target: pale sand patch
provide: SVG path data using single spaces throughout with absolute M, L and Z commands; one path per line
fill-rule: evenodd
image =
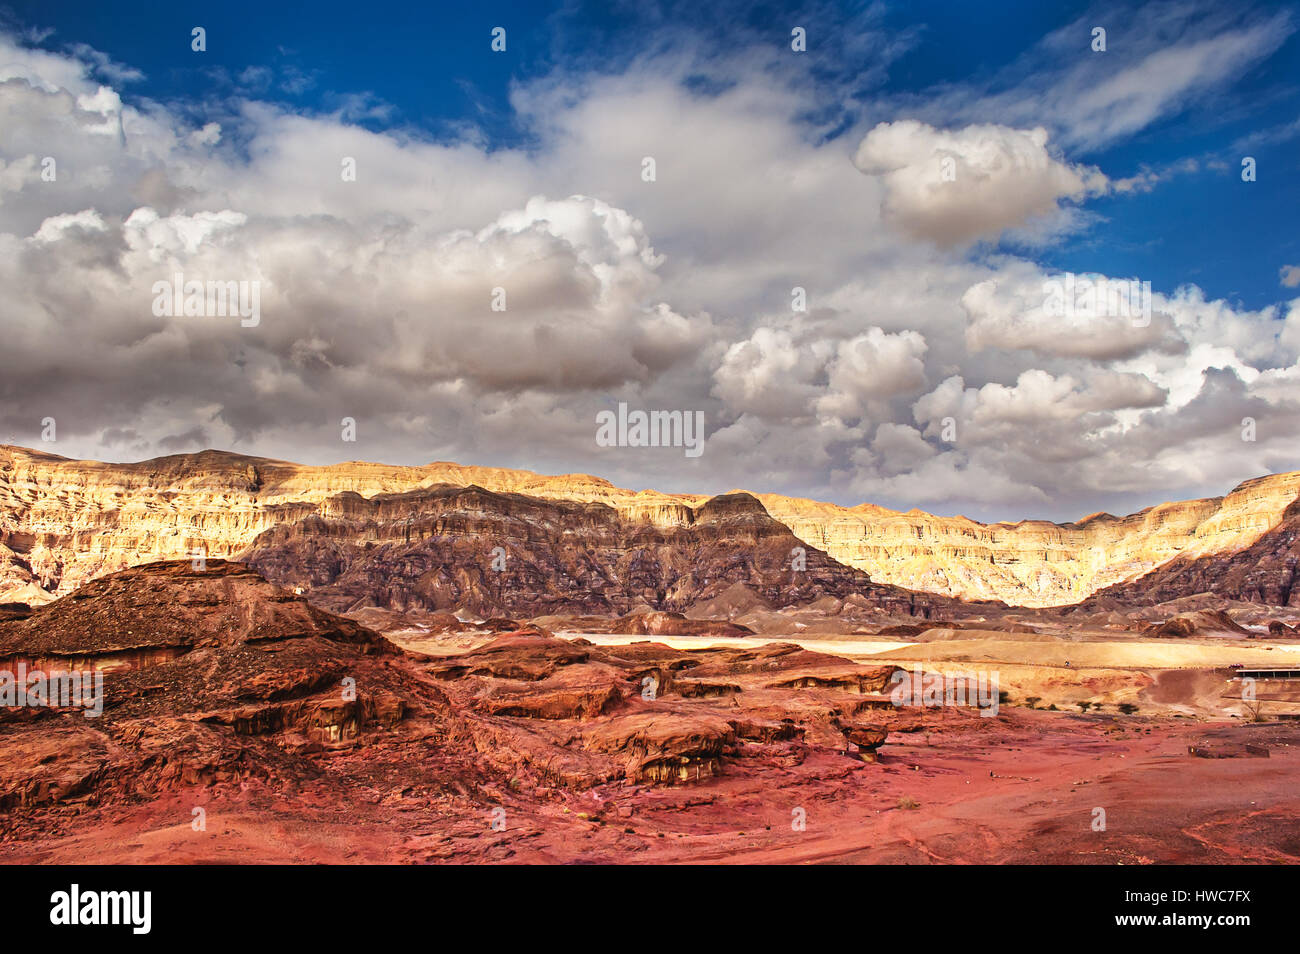
M 755 637 L 716 637 L 662 636 L 627 634 L 595 634 L 572 632 L 560 632 L 555 635 L 565 638 L 582 638 L 598 645 L 609 646 L 627 645 L 640 642 L 655 642 L 679 649 L 724 648 L 753 648 L 772 643 L 794 643 L 807 650 L 851 658 L 870 656 L 916 645 L 915 643 L 896 640 L 880 640 L 810 639 L 805 637 L 767 634 Z
M 874 655 L 875 660 L 930 662 L 953 661 L 979 663 L 999 662 L 1065 668 L 1067 663 L 1073 668 L 1152 669 L 1224 668 L 1239 663 L 1245 666 L 1300 666 L 1295 644 L 1244 643 L 1240 640 L 1205 642 L 1136 639 L 1132 640 L 1083 642 L 1051 639 L 1026 642 L 1004 638 L 994 639 L 944 640 L 882 651 Z
M 1223 670 L 1236 663 L 1246 666 L 1300 666 L 1300 644 L 1234 640 L 1073 640 L 1042 634 L 1023 639 L 1023 634 L 992 632 L 975 639 L 943 639 L 923 642 L 859 639 L 812 639 L 797 635 L 769 635 L 756 638 L 665 637 L 569 633 L 557 634 L 569 638 L 582 637 L 598 645 L 615 646 L 650 640 L 686 650 L 707 647 L 747 648 L 773 642 L 794 643 L 806 649 L 845 657 L 865 664 L 886 663 L 956 676 L 983 670 L 997 672 L 1000 689 L 1009 693 L 1013 705 L 1035 696 L 1041 708 L 1053 704 L 1072 711 L 1080 702 L 1104 703 L 1113 709 L 1119 703 L 1134 703 L 1143 713 L 1176 713 L 1221 719 L 1241 714 L 1241 703 L 1223 696 L 1234 683 Z M 1192 681 L 1164 688 L 1163 675 L 1185 670 Z

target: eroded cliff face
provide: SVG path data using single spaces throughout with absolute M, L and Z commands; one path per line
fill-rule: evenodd
M 528 472 L 440 463 L 419 467 L 397 467 L 358 462 L 319 467 L 213 451 L 128 464 L 75 461 L 31 450 L 0 445 L 0 600 L 42 604 L 106 573 L 153 561 L 186 558 L 200 551 L 210 558 L 229 558 L 247 549 L 258 535 L 282 523 L 297 520 L 328 499 L 350 492 L 367 498 L 443 485 L 483 487 L 491 491 L 606 504 L 627 520 L 662 527 L 686 525 L 703 497 L 682 499 L 654 492 L 634 493 L 587 475 L 545 477 Z
M 232 558 L 248 550 L 261 534 L 312 515 L 328 519 L 355 494 L 364 499 L 448 486 L 607 507 L 623 523 L 666 531 L 690 527 L 708 496 L 625 490 L 590 475 L 545 476 L 525 471 L 437 463 L 417 468 L 355 462 L 319 467 L 213 451 L 128 464 L 75 461 L 22 448 L 0 447 L 0 601 L 46 602 L 106 573 L 158 560 L 185 558 L 200 550 L 210 558 Z M 987 524 L 911 511 L 903 514 L 867 504 L 850 508 L 770 494 L 756 495 L 770 514 L 807 545 L 869 575 L 874 582 L 966 599 L 995 599 L 1026 607 L 1074 603 L 1105 587 L 1136 578 L 1178 557 L 1191 559 L 1244 550 L 1281 523 L 1283 513 L 1300 492 L 1300 472 L 1248 480 L 1224 497 L 1164 504 L 1126 517 L 1095 515 L 1067 525 L 1034 520 L 1015 524 Z
M 1273 606 L 1300 606 L 1300 497 L 1287 507 L 1280 522 L 1243 549 L 1191 549 L 1142 576 L 1098 591 L 1080 606 L 1083 611 L 1137 605 L 1149 605 L 1201 593 L 1211 593 L 1231 600 L 1267 604 Z
M 342 614 L 366 608 L 462 612 L 480 617 L 564 614 L 620 615 L 640 609 L 687 611 L 739 584 L 767 605 L 780 607 L 857 594 L 883 615 L 929 617 L 952 601 L 872 582 L 867 575 L 802 544 L 785 526 L 770 517 L 755 498 L 744 493 L 714 497 L 691 512 L 689 522 L 668 528 L 626 518 L 608 505 L 496 493 L 477 487 L 439 487 L 367 498 L 351 492 L 328 499 L 298 520 L 284 522 L 260 535 L 239 558 L 269 580 L 304 592 L 315 604 Z
M 800 537 L 843 563 L 865 570 L 875 581 L 966 599 L 998 599 L 1014 605 L 1037 607 L 1076 603 L 1103 588 L 1139 577 L 1177 557 L 1190 559 L 1243 550 L 1281 523 L 1285 509 L 1300 495 L 1300 471 L 1245 481 L 1225 497 L 1166 503 L 1122 518 L 1100 513 L 1066 525 L 1041 521 L 983 524 L 962 517 L 942 518 L 914 510 L 903 514 L 870 505 L 848 508 L 775 495 L 758 494 L 770 513 Z

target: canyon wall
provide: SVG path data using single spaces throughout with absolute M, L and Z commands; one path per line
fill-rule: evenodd
M 1037 607 L 1076 603 L 1101 589 L 1139 577 L 1177 557 L 1191 559 L 1244 550 L 1282 522 L 1285 510 L 1300 494 L 1300 471 L 1247 480 L 1224 497 L 1165 503 L 1122 518 L 1100 513 L 1074 523 L 1058 524 L 1045 521 L 983 524 L 961 517 L 938 517 L 916 510 L 900 513 L 869 505 L 848 508 L 775 495 L 757 494 L 772 516 L 789 526 L 796 535 L 846 564 L 865 570 L 876 581 L 966 599 L 998 599 L 1014 605 Z
M 653 492 L 631 493 L 588 475 L 544 477 L 529 472 L 441 463 L 422 467 L 397 467 L 358 462 L 316 467 L 214 451 L 172 456 L 127 465 L 75 460 L 21 448 L 0 445 L 0 600 L 42 604 L 106 573 L 154 561 L 189 557 L 199 549 L 211 558 L 229 558 L 246 550 L 258 535 L 282 522 L 302 516 L 313 506 L 345 492 L 368 497 L 444 485 L 481 486 L 492 491 L 606 504 L 628 520 L 666 527 L 685 525 L 705 496 L 684 500 Z
M 350 493 L 369 498 L 446 486 L 482 488 L 490 492 L 605 506 L 623 522 L 666 531 L 691 526 L 708 497 L 627 490 L 590 475 L 545 476 L 525 471 L 436 463 L 416 468 L 356 462 L 317 467 L 213 451 L 125 464 L 75 461 L 32 450 L 0 445 L 0 601 L 47 602 L 103 574 L 152 561 L 189 557 L 200 548 L 209 558 L 232 558 L 247 551 L 261 534 L 312 515 L 329 517 L 328 501 Z M 995 599 L 1026 607 L 1074 603 L 1099 590 L 1138 577 L 1178 557 L 1190 559 L 1244 550 L 1282 522 L 1283 513 L 1300 493 L 1300 471 L 1248 480 L 1224 497 L 1163 504 L 1123 518 L 1100 513 L 1066 525 L 1041 521 L 983 524 L 960 517 L 940 517 L 913 510 L 904 514 L 868 504 L 848 507 L 769 494 L 755 494 L 771 516 L 788 527 L 799 540 L 880 583 L 965 599 Z
M 1197 594 L 1209 593 L 1232 600 L 1280 606 L 1300 607 L 1300 497 L 1287 507 L 1280 522 L 1244 549 L 1209 549 L 1199 552 L 1193 548 L 1140 577 L 1110 586 L 1096 592 L 1077 607 L 1084 611 L 1154 604 Z

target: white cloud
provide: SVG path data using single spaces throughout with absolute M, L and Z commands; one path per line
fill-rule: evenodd
M 873 326 L 862 334 L 839 344 L 835 357 L 828 367 L 828 392 L 818 405 L 824 415 L 850 419 L 862 415 L 879 400 L 916 392 L 925 386 L 926 374 L 923 358 L 927 349 L 925 338 L 914 330 L 891 334 Z
M 971 125 L 956 130 L 941 130 L 914 120 L 877 124 L 860 143 L 854 161 L 863 173 L 880 178 L 885 188 L 883 216 L 909 234 L 949 246 L 984 237 L 991 238 L 1058 213 L 1062 201 L 1077 201 L 1105 190 L 1107 179 L 1097 170 L 1064 163 L 1047 150 L 1048 134 L 1044 128 L 1016 129 L 991 124 Z
M 122 224 L 122 235 L 128 247 L 134 251 L 143 252 L 151 262 L 162 263 L 179 255 L 194 256 L 201 246 L 211 242 L 221 234 L 246 224 L 248 217 L 243 213 L 227 210 L 216 212 L 200 212 L 193 215 L 176 214 L 162 218 L 153 208 L 143 207 L 132 212 Z M 103 222 L 99 219 L 99 227 L 103 228 Z
M 816 382 L 822 374 L 834 348 L 822 341 L 806 347 L 798 343 L 790 332 L 761 326 L 747 339 L 730 345 L 714 374 L 714 392 L 733 411 L 786 421 L 808 416 L 812 402 L 823 392 Z
M 1174 39 L 1167 35 L 1168 23 L 1145 30 L 1146 24 L 1130 23 L 1122 36 L 1159 44 L 1131 59 L 1117 71 L 1107 71 L 1095 59 L 1075 58 L 1076 66 L 1053 91 L 1046 109 L 1059 108 L 1067 121 L 1071 142 L 1105 143 L 1142 130 L 1161 117 L 1181 111 L 1189 103 L 1273 53 L 1294 29 L 1290 14 L 1283 12 L 1262 21 L 1216 31 L 1183 23 L 1188 32 Z
M 1092 10 L 1049 34 L 1017 60 L 996 72 L 981 84 L 964 84 L 941 89 L 926 103 L 926 114 L 943 116 L 947 122 L 965 118 L 1016 126 L 1050 124 L 1061 146 L 1080 151 L 1097 150 L 1150 129 L 1160 121 L 1199 108 L 1211 115 L 1225 88 L 1273 55 L 1295 31 L 1295 15 L 1290 9 L 1264 13 L 1245 7 L 1216 4 L 1207 0 L 1148 5 L 1124 9 Z M 1091 51 L 1092 30 L 1099 25 L 1107 30 L 1107 51 Z
M 626 485 L 697 491 L 747 486 L 843 500 L 1023 515 L 1027 503 L 1064 518 L 1109 492 L 1168 494 L 1172 488 L 1214 490 L 1293 459 L 1300 426 L 1296 395 L 1300 336 L 1297 306 L 1249 311 L 1187 289 L 1157 291 L 1150 328 L 1086 322 L 1045 325 L 1031 312 L 1048 274 L 1029 260 L 961 255 L 968 240 L 1060 221 L 1099 187 L 1097 173 L 1054 153 L 1034 116 L 1017 125 L 968 125 L 946 132 L 916 121 L 858 133 L 870 176 L 856 169 L 847 139 L 813 140 L 800 120 L 811 100 L 759 69 L 738 69 L 722 93 L 695 96 L 681 83 L 691 64 L 647 59 L 619 74 L 521 83 L 513 97 L 534 138 L 528 149 L 486 149 L 475 135 L 436 143 L 407 131 L 369 132 L 336 115 L 299 115 L 247 99 L 219 118 L 192 122 L 159 106 L 101 93 L 93 61 L 31 52 L 0 59 L 17 64 L 0 87 L 0 309 L 7 335 L 0 357 L 2 436 L 36 444 L 32 424 L 48 414 L 59 419 L 59 454 L 135 458 L 215 445 L 282 458 L 414 462 L 440 459 L 598 473 Z M 705 410 L 710 432 L 705 455 L 684 467 L 681 454 L 595 447 L 594 412 L 622 400 L 639 407 Z M 154 318 L 151 285 L 180 268 L 188 278 L 262 281 L 261 325 Z M 931 162 L 951 153 L 962 190 L 945 196 L 924 178 Z M 1245 413 L 1260 420 L 1259 442 L 1243 450 L 1237 428 Z M 359 443 L 340 444 L 338 420 L 358 419 Z M 58 182 L 41 182 L 39 159 L 58 157 Z M 808 312 L 791 311 L 791 287 L 807 289 Z M 658 181 L 640 180 L 643 156 L 656 157 Z M 490 311 L 491 289 L 506 288 L 507 311 Z M 356 159 L 357 181 L 339 177 L 343 157 Z M 943 439 L 946 416 L 956 420 L 956 440 Z
M 988 349 L 1023 349 L 1045 356 L 1076 357 L 1107 361 L 1131 357 L 1153 349 L 1177 354 L 1186 347 L 1175 331 L 1173 319 L 1163 310 L 1164 299 L 1149 295 L 1140 280 L 1045 273 L 1027 264 L 1011 264 L 993 278 L 974 284 L 964 292 L 960 301 L 968 317 L 965 340 L 972 353 Z
M 79 213 L 56 215 L 44 220 L 33 237 L 34 242 L 41 243 L 57 242 L 67 234 L 75 230 L 101 232 L 105 231 L 107 227 L 102 217 L 95 210 L 85 210 Z

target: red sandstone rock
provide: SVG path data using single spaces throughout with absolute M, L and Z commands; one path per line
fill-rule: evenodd
M 657 706 L 619 716 L 595 725 L 583 734 L 583 747 L 613 755 L 623 764 L 628 779 L 656 782 L 690 782 L 708 778 L 721 771 L 721 758 L 725 749 L 736 739 L 735 729 L 726 718 L 706 711 L 686 711 Z

